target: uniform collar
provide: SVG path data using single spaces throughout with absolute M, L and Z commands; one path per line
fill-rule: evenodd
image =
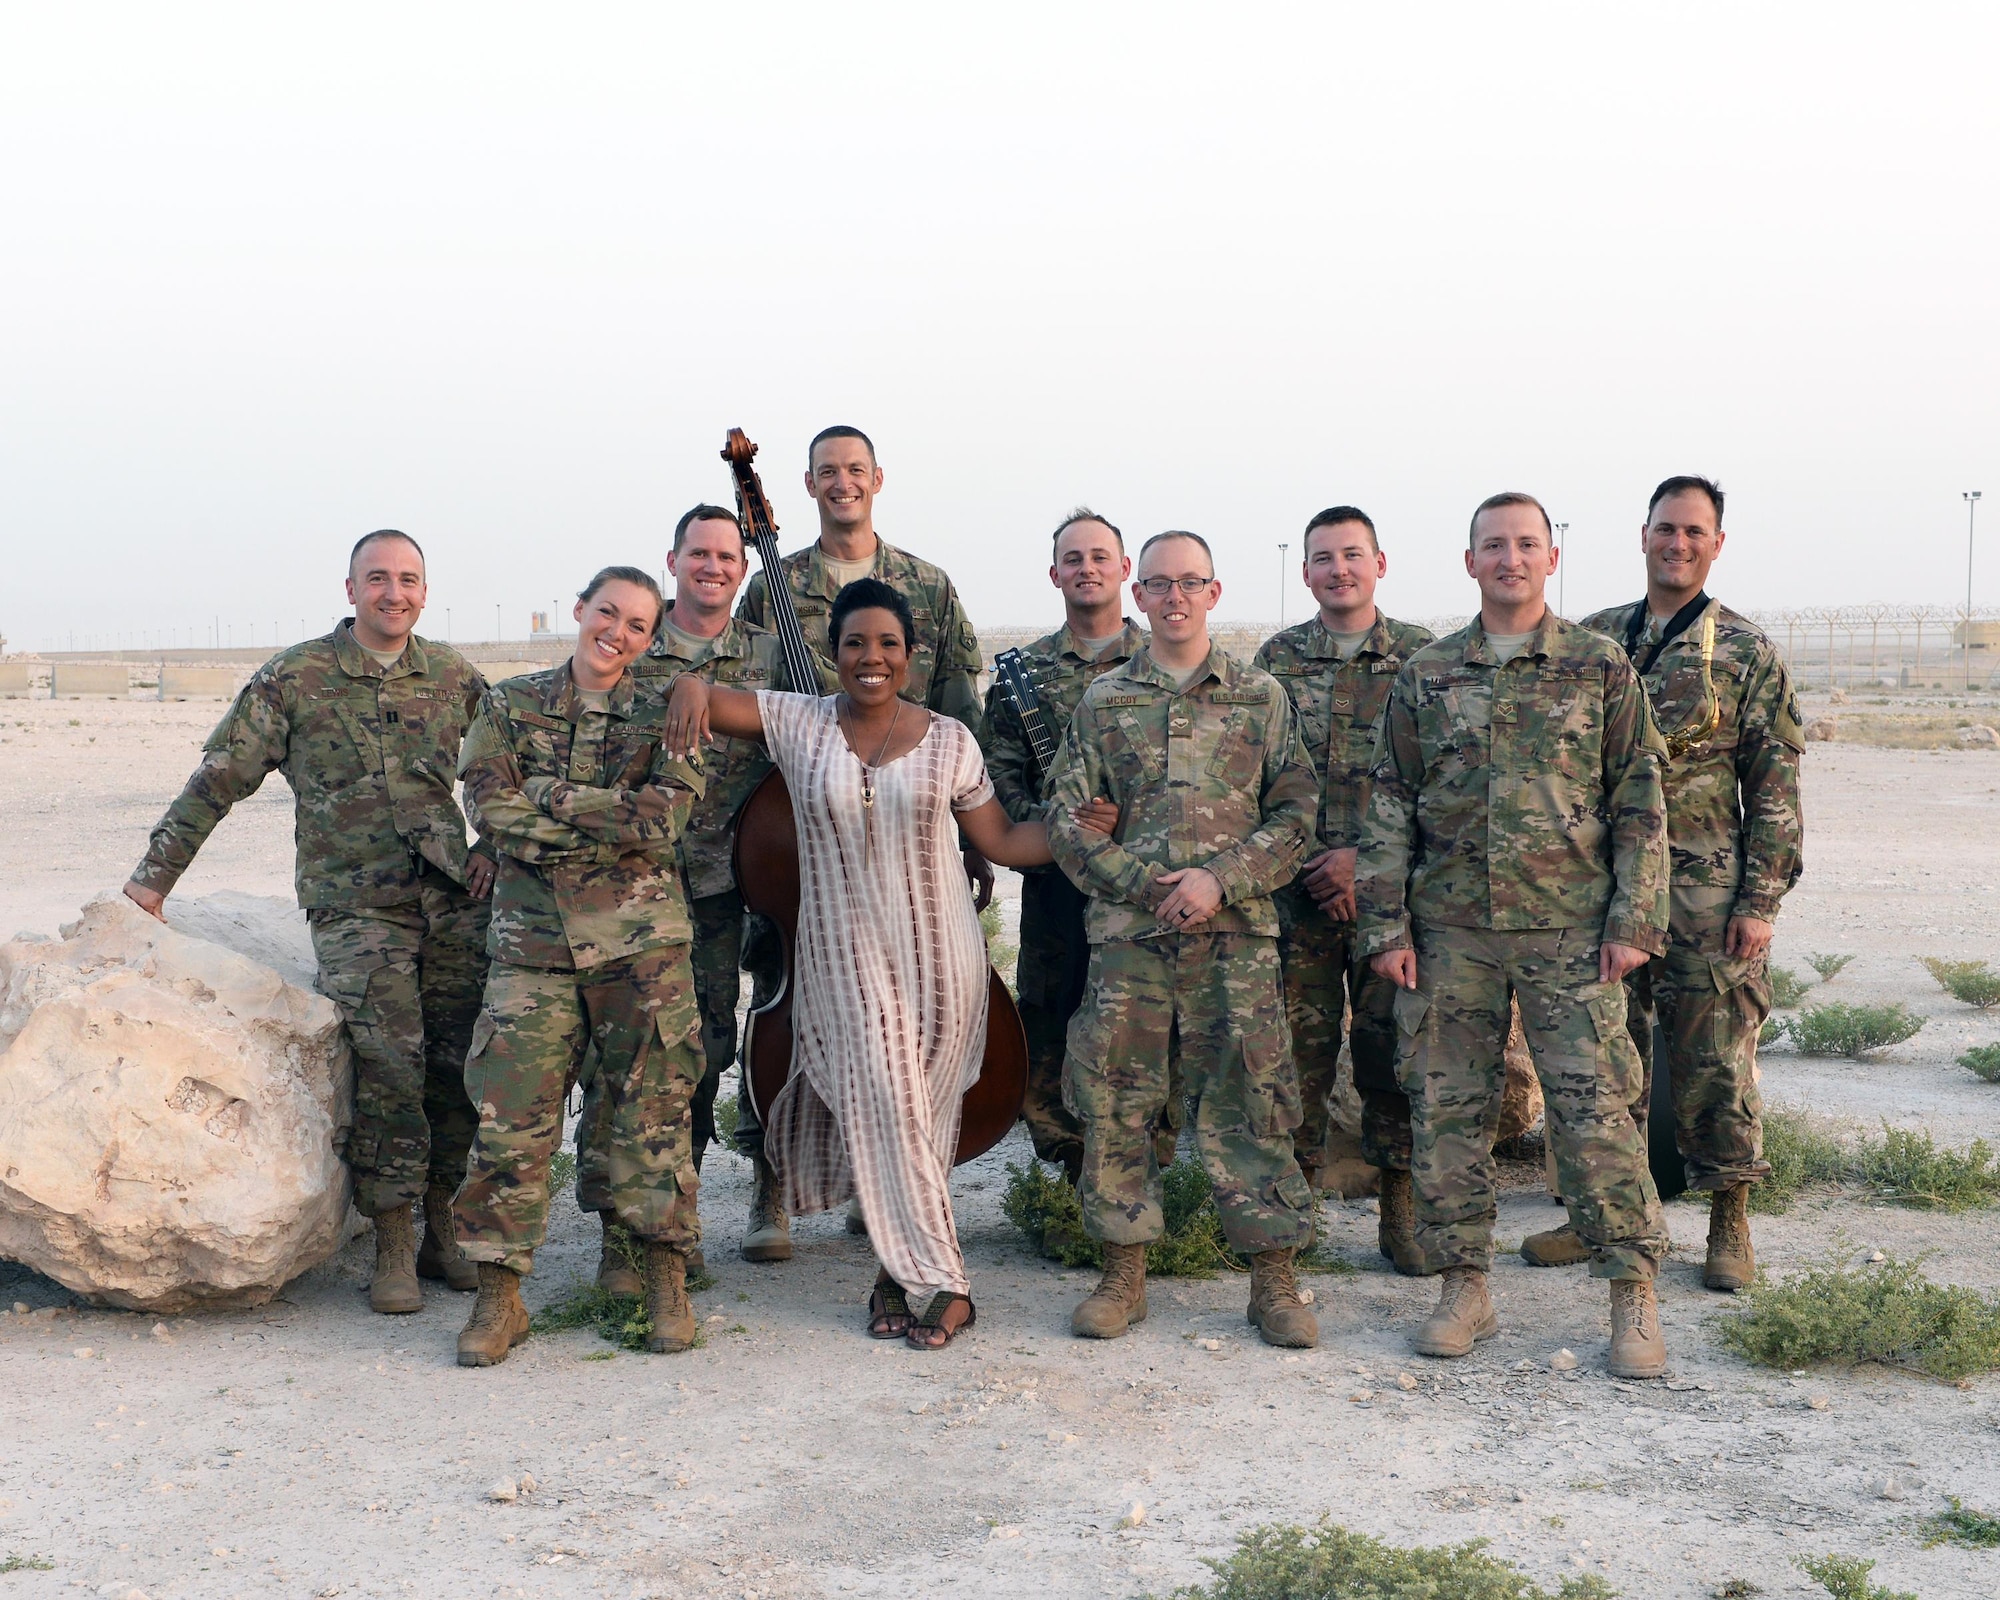
M 1548 659 L 1565 639 L 1571 628 L 1551 609 L 1546 610 L 1543 618 L 1534 631 L 1521 656 Z M 1475 616 L 1468 629 L 1463 661 L 1468 664 L 1498 665 L 1489 644 L 1482 617 Z
M 836 583 L 826 567 L 822 548 L 817 538 L 806 549 L 807 558 L 802 587 L 805 592 L 831 601 L 836 598 L 842 585 Z M 903 553 L 878 534 L 873 575 L 901 592 L 901 585 L 889 575 L 895 571 L 899 577 Z
M 353 617 L 338 622 L 331 636 L 338 664 L 343 672 L 350 677 L 396 678 L 408 675 L 426 675 L 429 671 L 428 657 L 418 636 L 411 634 L 398 661 L 388 668 L 383 667 L 359 645 L 353 631 Z
M 558 716 L 571 723 L 578 722 L 585 709 L 574 680 L 571 660 L 565 659 L 556 669 L 545 692 L 542 709 L 549 715 Z M 609 692 L 608 711 L 613 718 L 627 719 L 631 714 L 635 691 L 632 673 L 628 668 Z
M 1232 684 L 1238 669 L 1225 650 L 1212 640 L 1208 655 L 1184 691 L 1178 689 L 1176 675 L 1155 662 L 1148 647 L 1135 654 L 1123 669 L 1127 677 L 1160 687 L 1172 693 L 1188 693 L 1200 687 L 1212 677 L 1225 689 Z
M 1307 626 L 1305 655 L 1313 659 L 1336 659 L 1339 654 L 1339 645 L 1321 615 L 1316 612 Z M 1395 653 L 1394 642 L 1389 630 L 1387 616 L 1377 607 L 1375 619 L 1352 659 L 1373 655 L 1385 657 Z
M 1116 640 L 1103 655 L 1093 657 L 1085 654 L 1072 627 L 1067 621 L 1057 634 L 1053 653 L 1059 657 L 1067 656 L 1086 664 L 1094 662 L 1128 662 L 1147 646 L 1148 634 L 1129 618 L 1122 618 L 1122 629 Z
M 709 658 L 726 659 L 740 657 L 747 653 L 743 630 L 733 615 L 722 631 L 709 642 Z M 667 601 L 662 613 L 662 623 L 647 651 L 648 657 L 686 661 L 691 659 L 681 653 L 676 643 L 666 631 L 665 622 L 674 609 L 674 601 Z

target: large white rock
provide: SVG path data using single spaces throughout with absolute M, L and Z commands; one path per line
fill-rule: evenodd
M 201 900 L 169 900 L 166 926 L 118 895 L 95 899 L 57 940 L 27 935 L 0 946 L 0 1255 L 24 1263 L 98 1303 L 152 1312 L 253 1305 L 269 1300 L 287 1281 L 329 1257 L 345 1239 L 351 1180 L 336 1152 L 352 1107 L 352 1061 L 333 1004 L 310 989 L 314 966 L 303 913 L 286 901 L 224 892 Z

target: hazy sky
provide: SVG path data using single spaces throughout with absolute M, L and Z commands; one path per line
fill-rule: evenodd
M 433 634 L 514 637 L 605 561 L 658 566 L 677 513 L 729 489 L 717 452 L 730 425 L 756 438 L 788 550 L 814 529 L 799 478 L 810 433 L 834 420 L 867 428 L 882 451 L 881 532 L 949 569 L 983 624 L 1050 618 L 1047 532 L 1080 499 L 1139 534 L 1187 525 L 1216 544 L 1226 617 L 1276 619 L 1279 552 L 1317 507 L 1352 500 L 1374 513 L 1392 562 L 1383 603 L 1409 616 L 1471 609 L 1459 554 L 1470 507 L 1500 487 L 1534 491 L 1569 525 L 1569 611 L 1637 593 L 1636 532 L 1650 485 L 1672 471 L 1716 474 L 1729 491 L 1731 541 L 1712 587 L 1745 608 L 1963 596 L 1966 488 L 1988 489 L 1978 602 L 2000 603 L 1999 23 L 1991 6 L 989 6 L 268 6 L 15 5 L 0 12 L 0 628 L 30 649 L 68 635 L 224 626 L 261 643 L 328 626 L 350 540 L 381 524 L 409 529 L 430 551 Z

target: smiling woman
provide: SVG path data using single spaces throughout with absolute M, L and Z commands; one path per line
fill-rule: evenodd
M 900 699 L 910 673 L 910 610 L 894 589 L 864 578 L 839 591 L 829 617 L 841 693 L 829 697 L 727 689 L 684 674 L 676 683 L 665 736 L 671 749 L 692 752 L 713 732 L 767 743 L 791 793 L 799 844 L 801 901 L 795 961 L 794 1070 L 766 1119 L 765 1149 L 793 1215 L 824 1210 L 858 1196 L 882 1268 L 869 1301 L 869 1334 L 938 1349 L 975 1320 L 948 1189 L 964 1094 L 980 1071 L 985 1046 L 988 972 L 984 940 L 957 852 L 959 829 L 991 860 L 1014 867 L 1050 861 L 1044 823 L 1013 823 L 995 799 L 977 743 L 963 724 Z

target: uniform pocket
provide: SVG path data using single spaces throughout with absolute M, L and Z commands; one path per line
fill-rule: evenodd
M 1727 1056 L 1746 1032 L 1753 1037 L 1760 1032 L 1772 1009 L 1772 995 L 1765 961 L 1752 962 L 1737 958 L 1714 956 L 1709 958 L 1711 976 L 1720 1001 L 1714 1008 L 1715 1050 Z
M 1302 1121 L 1302 1101 L 1297 1082 L 1296 1067 L 1285 1038 L 1274 1029 L 1260 1028 L 1242 1038 L 1242 1073 L 1244 1122 L 1253 1134 L 1266 1138 L 1295 1131 Z
M 1404 1040 L 1413 1041 L 1422 1036 L 1431 1007 L 1430 998 L 1418 990 L 1399 988 L 1395 990 L 1392 1009 L 1399 1036 Z

